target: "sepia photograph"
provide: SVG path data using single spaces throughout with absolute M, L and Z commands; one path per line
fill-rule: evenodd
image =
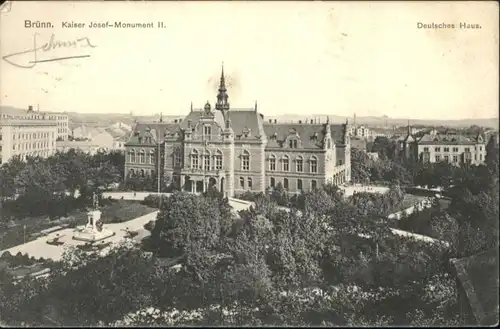
M 497 326 L 499 312 L 499 3 L 488 1 L 0 1 L 0 327 L 252 327 L 384 327 L 388 326 L 441 327 Z

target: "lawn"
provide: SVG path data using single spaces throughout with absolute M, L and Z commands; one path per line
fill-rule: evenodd
M 85 225 L 88 220 L 86 211 L 77 210 L 70 213 L 68 217 L 55 220 L 49 220 L 48 216 L 27 218 L 14 221 L 16 226 L 6 227 L 4 226 L 0 227 L 0 251 L 19 245 L 32 240 L 36 239 L 41 231 L 49 228 L 66 224 L 79 225 Z M 147 206 L 136 201 L 120 200 L 99 208 L 102 212 L 101 218 L 104 223 L 116 223 L 123 222 L 148 214 L 157 210 Z M 25 231 L 23 228 L 25 225 Z

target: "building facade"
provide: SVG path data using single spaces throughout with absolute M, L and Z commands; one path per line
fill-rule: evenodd
M 57 125 L 57 139 L 60 140 L 64 141 L 68 140 L 69 132 L 70 132 L 69 125 L 69 118 L 67 114 L 61 113 L 47 113 L 49 120 L 53 120 L 56 121 Z
M 49 119 L 49 116 L 43 113 L 33 111 L 31 105 L 27 111 L 19 110 L 2 112 L 2 117 L 0 123 L 0 164 L 5 163 L 15 156 L 19 156 L 22 160 L 26 160 L 27 157 L 34 156 L 48 157 L 54 154 L 56 150 L 56 143 L 58 128 L 57 121 Z
M 126 151 L 125 178 L 136 175 L 142 176 L 153 175 L 161 168 L 161 174 L 168 176 L 176 187 L 190 192 L 201 192 L 212 186 L 229 196 L 249 191 L 256 192 L 264 192 L 269 187 L 275 187 L 279 184 L 291 193 L 310 190 L 326 183 L 340 184 L 350 181 L 351 174 L 350 163 L 350 140 L 348 123 L 333 126 L 327 119 L 325 123 L 279 123 L 275 121 L 265 122 L 263 115 L 258 112 L 257 103 L 253 108 L 243 109 L 234 109 L 230 108 L 223 69 L 214 109 L 208 101 L 202 109 L 192 109 L 184 119 L 169 123 L 163 122 L 140 122 L 136 124 L 129 140 L 125 145 Z
M 454 165 L 469 164 L 478 165 L 484 163 L 486 154 L 485 139 L 481 134 L 474 136 L 466 136 L 459 134 L 439 134 L 435 129 L 420 137 L 413 136 L 409 126 L 407 136 L 402 136 L 396 142 L 396 150 L 397 156 L 408 158 L 412 157 L 426 163 L 446 162 Z

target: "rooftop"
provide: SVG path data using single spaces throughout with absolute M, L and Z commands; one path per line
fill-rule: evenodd
M 499 283 L 498 260 L 499 260 L 498 249 L 495 248 L 490 250 L 464 258 L 458 259 L 452 259 L 451 261 L 455 268 L 459 280 L 466 294 L 467 298 L 478 324 L 481 325 L 494 325 L 498 323 L 499 313 L 499 302 L 498 298 L 499 288 Z

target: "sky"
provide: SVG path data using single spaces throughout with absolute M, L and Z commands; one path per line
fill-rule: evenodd
M 86 113 L 118 113 L 178 115 L 188 113 L 191 102 L 199 109 L 209 100 L 214 105 L 222 62 L 227 76 L 229 100 L 232 108 L 251 108 L 257 100 L 259 111 L 268 116 L 321 114 L 347 116 L 383 116 L 418 119 L 498 118 L 499 104 L 499 11 L 497 2 L 243 2 L 16 2 L 2 10 L 0 22 L 1 57 L 34 48 L 34 38 L 38 46 L 48 43 L 54 47 L 36 52 L 38 61 L 71 56 L 87 57 L 36 63 L 32 68 L 20 68 L 0 58 L 0 83 L 1 105 L 25 108 L 32 104 L 45 111 L 72 111 Z M 89 28 L 90 22 L 154 23 L 155 28 Z M 8 57 L 9 61 L 25 66 L 34 60 L 34 52 Z M 51 23 L 53 28 L 25 28 L 26 19 Z M 418 23 L 455 24 L 455 28 L 427 29 L 417 27 Z M 84 28 L 63 28 L 63 22 L 86 23 Z M 460 22 L 481 25 L 480 29 L 459 29 Z M 163 28 L 157 27 L 159 21 L 163 22 Z M 62 47 L 63 41 L 72 47 Z

